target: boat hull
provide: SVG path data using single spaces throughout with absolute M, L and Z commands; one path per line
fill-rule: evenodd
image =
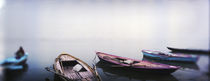
M 168 80 L 175 81 L 179 81 L 174 77 L 172 77 L 174 76 L 170 74 L 164 75 L 164 76 L 160 74 L 161 75 L 148 73 L 144 73 L 137 71 L 132 71 L 126 70 L 115 68 L 110 67 L 110 64 L 109 63 L 105 63 L 101 61 L 100 61 L 96 64 L 98 68 L 102 69 L 102 72 L 106 75 L 104 76 L 115 77 L 117 74 L 117 77 L 129 78 L 131 81 L 132 79 L 135 80 L 133 79 L 140 81 L 145 81 L 149 80 L 150 81 L 155 81 L 153 80 L 158 81 L 156 80 L 160 81 L 164 79 L 165 81 L 166 79 L 164 78 L 168 78 Z M 152 75 L 152 79 L 151 77 Z
M 144 75 L 144 73 L 159 74 L 169 74 L 175 72 L 178 68 L 179 70 L 179 67 L 175 68 L 142 68 L 129 66 L 125 66 L 121 65 L 108 61 L 104 59 L 98 55 L 98 57 L 100 60 L 102 62 L 107 64 L 114 69 L 124 70 L 128 72 L 136 72 L 143 73 Z
M 11 65 L 22 65 L 26 64 L 27 59 L 28 55 L 28 53 L 24 53 L 26 54 L 19 59 L 14 58 L 16 57 L 11 57 L 6 59 L 0 63 L 0 65 L 6 66 Z
M 147 73 L 156 74 L 169 74 L 174 72 L 178 69 L 152 69 L 140 68 L 126 67 L 112 67 L 112 65 L 116 65 L 116 64 L 109 62 L 105 61 L 107 60 L 100 59 L 100 61 L 109 65 L 110 65 L 110 68 L 111 66 L 114 71 L 114 69 L 121 70 L 129 72 L 138 72 L 143 74 Z
M 201 54 L 210 54 L 210 50 L 205 50 L 191 49 L 182 49 L 178 48 L 166 47 L 173 52 L 177 52 L 180 53 L 178 52 L 184 53 L 188 53 Z
M 181 62 L 196 62 L 198 59 L 198 57 L 171 57 L 162 55 L 152 54 L 154 53 L 149 53 L 142 51 L 144 55 L 144 57 L 149 58 L 151 58 L 157 60 L 163 60 L 168 61 Z

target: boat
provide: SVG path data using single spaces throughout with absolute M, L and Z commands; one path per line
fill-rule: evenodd
M 22 69 L 23 67 L 23 65 L 25 65 L 27 60 L 28 54 L 29 53 L 24 52 L 23 48 L 21 46 L 18 51 L 15 53 L 15 57 L 10 57 L 0 62 L 0 65 L 7 69 Z
M 94 69 L 93 69 L 87 64 L 81 60 L 71 55 L 67 54 L 60 54 L 55 60 L 55 62 L 53 66 L 55 72 L 53 72 L 66 80 L 66 81 L 73 80 L 90 81 L 101 81 L 101 78 L 100 77 Z M 49 72 L 49 67 L 48 70 Z
M 110 81 L 112 80 L 117 81 L 122 79 L 126 79 L 140 81 L 163 81 L 167 80 L 174 81 L 179 81 L 174 76 L 170 74 L 164 75 L 151 74 L 143 73 L 137 71 L 135 72 L 131 72 L 126 70 L 122 70 L 117 68 L 113 68 L 110 66 L 111 65 L 107 63 L 102 61 L 98 61 L 100 62 L 96 62 L 98 63 L 96 64 L 97 68 L 101 69 L 101 74 L 102 74 L 106 75 L 104 77 L 105 79 L 103 80 Z M 152 79 L 151 77 L 152 75 Z
M 123 70 L 127 70 L 129 72 L 135 72 L 144 73 L 159 74 L 169 74 L 174 72 L 181 67 L 177 66 L 175 66 L 158 63 L 155 63 L 147 61 L 138 60 L 124 57 L 113 55 L 105 53 L 100 52 L 96 52 L 96 54 L 100 60 L 101 61 L 102 61 L 111 65 L 111 67 Z
M 158 51 L 144 50 L 142 50 L 142 51 L 144 55 L 144 57 L 158 60 L 172 61 L 177 62 L 196 62 L 197 61 L 199 57 L 195 55 L 191 55 L 181 54 L 165 53 Z
M 167 47 L 167 48 L 173 52 L 175 52 L 180 53 L 178 52 L 183 53 L 187 53 L 200 54 L 210 54 L 210 50 L 206 50 L 192 49 L 183 49 L 179 48 Z

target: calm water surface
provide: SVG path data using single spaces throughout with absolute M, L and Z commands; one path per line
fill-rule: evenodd
M 56 57 L 63 52 L 71 54 L 81 59 L 91 65 L 95 56 L 95 51 L 99 51 L 126 57 L 137 59 L 142 59 L 142 55 L 141 50 L 144 49 L 156 50 L 168 52 L 167 46 L 184 48 L 205 49 L 209 49 L 209 0 L 131 0 L 26 0 L 0 0 L 0 60 L 14 56 L 14 52 L 18 49 L 19 46 L 23 46 L 29 54 L 27 66 L 24 70 L 17 72 L 4 72 L 0 67 L 0 81 L 43 81 L 47 78 L 53 81 L 55 75 L 44 70 L 44 67 L 52 65 Z M 200 59 L 194 64 L 172 63 L 174 65 L 182 66 L 183 68 L 169 75 L 152 75 L 146 74 L 142 75 L 133 73 L 117 71 L 103 66 L 103 64 L 97 63 L 98 66 L 98 71 L 104 81 L 208 81 L 209 56 L 204 55 L 200 55 Z

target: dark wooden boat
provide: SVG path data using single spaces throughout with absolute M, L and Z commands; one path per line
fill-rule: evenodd
M 186 53 L 190 53 L 201 54 L 199 53 L 204 54 L 210 54 L 210 50 L 205 50 L 191 49 L 183 49 L 179 48 L 167 47 L 167 48 L 173 52 L 179 52 Z
M 24 52 L 23 48 L 21 46 L 20 49 L 14 54 L 17 56 L 13 57 L 10 57 L 0 62 L 0 65 L 4 67 L 6 69 L 12 69 L 10 70 L 14 69 L 14 70 L 18 69 L 22 69 L 23 67 L 23 65 L 25 65 L 27 60 L 28 54 L 29 53 Z
M 111 67 L 114 67 L 120 69 L 131 71 L 143 73 L 148 73 L 169 74 L 175 71 L 181 67 L 176 66 L 166 65 L 167 64 L 154 63 L 147 61 L 136 60 L 134 59 L 123 57 L 113 55 L 100 52 L 96 52 L 96 53 L 100 60 L 108 63 L 114 65 Z
M 144 55 L 144 57 L 146 57 L 158 60 L 172 61 L 181 62 L 196 62 L 198 60 L 198 56 L 194 55 L 179 54 L 168 53 L 164 53 L 159 51 L 143 50 L 142 51 Z
M 79 80 L 84 81 L 101 81 L 100 77 L 99 76 L 96 71 L 95 71 L 87 64 L 81 60 L 75 57 L 68 54 L 62 54 L 58 56 L 55 61 L 54 66 L 55 73 L 59 75 L 67 80 L 74 80 L 79 81 L 77 80 L 81 81 Z

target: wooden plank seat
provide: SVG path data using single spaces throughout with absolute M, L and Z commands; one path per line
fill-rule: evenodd
M 71 78 L 75 80 L 78 79 L 82 79 L 89 78 L 93 77 L 91 73 L 90 73 L 81 65 L 75 60 L 71 60 L 67 61 L 62 61 L 62 63 L 64 71 L 64 75 L 69 78 Z

